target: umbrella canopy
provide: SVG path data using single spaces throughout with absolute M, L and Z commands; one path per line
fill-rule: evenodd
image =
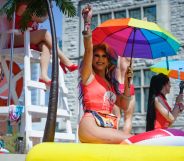
M 151 71 L 158 73 L 162 73 L 169 76 L 170 77 L 175 79 L 184 80 L 184 60 L 170 60 L 167 62 L 168 61 L 163 61 L 159 62 L 156 64 L 150 67 Z M 169 69 L 168 71 L 167 66 L 168 64 Z
M 155 23 L 136 19 L 132 18 L 126 18 L 124 19 L 111 19 L 106 21 L 99 26 L 94 30 L 92 34 L 93 38 L 93 44 L 106 43 L 110 45 L 115 51 L 119 56 L 139 58 L 145 58 L 152 59 L 167 56 L 175 55 L 180 47 L 180 43 L 179 42 L 173 35 L 162 28 Z

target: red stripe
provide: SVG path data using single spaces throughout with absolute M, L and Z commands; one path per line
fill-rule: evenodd
M 142 133 L 134 136 L 128 139 L 131 143 L 134 143 L 149 139 L 156 138 L 165 137 L 166 136 L 170 136 L 168 133 L 160 129 L 158 129 L 151 131 Z

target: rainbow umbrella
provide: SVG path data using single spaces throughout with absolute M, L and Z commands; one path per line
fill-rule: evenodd
M 136 19 L 132 18 L 124 18 L 122 19 L 111 19 L 104 22 L 96 28 L 94 29 L 92 34 L 93 38 L 93 44 L 106 43 L 110 45 L 113 48 L 117 55 L 125 57 L 143 58 L 151 59 L 168 56 L 175 55 L 177 52 L 180 46 L 180 42 L 170 33 L 159 26 L 155 23 Z
M 150 70 L 157 73 L 162 73 L 170 77 L 175 79 L 184 80 L 184 60 L 170 60 L 166 61 L 161 61 L 150 67 Z M 169 67 L 169 69 L 166 68 Z

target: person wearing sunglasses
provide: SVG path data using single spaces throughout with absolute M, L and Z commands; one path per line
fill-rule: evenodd
M 118 119 L 112 112 L 115 105 L 117 105 L 121 108 L 127 109 L 129 105 L 131 98 L 130 92 L 130 88 L 127 81 L 132 79 L 133 73 L 132 68 L 128 67 L 125 74 L 124 86 L 125 84 L 124 92 L 120 94 L 118 89 L 119 83 L 116 79 L 116 74 L 117 58 L 114 58 L 111 53 L 114 52 L 107 44 L 103 44 L 93 45 L 92 40 L 92 36 L 90 28 L 92 13 L 92 8 L 89 4 L 82 10 L 82 14 L 84 21 L 84 31 L 82 32 L 83 36 L 84 46 L 84 55 L 80 70 L 80 90 L 81 90 L 80 94 L 83 106 L 84 113 L 80 121 L 79 126 L 78 133 L 80 141 L 84 143 L 96 143 L 119 144 L 124 140 L 132 136 L 130 133 L 126 133 L 122 130 L 118 130 Z

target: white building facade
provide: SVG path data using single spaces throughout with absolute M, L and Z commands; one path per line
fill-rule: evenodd
M 149 21 L 155 22 L 164 28 L 172 33 L 182 44 L 182 46 L 177 56 L 168 57 L 171 59 L 184 59 L 184 17 L 184 0 L 89 0 L 73 0 L 78 12 L 78 16 L 74 18 L 70 18 L 63 16 L 63 32 L 62 38 L 63 46 L 63 50 L 66 55 L 71 58 L 77 58 L 75 63 L 79 63 L 83 55 L 82 33 L 83 28 L 83 24 L 81 16 L 81 11 L 84 6 L 88 3 L 92 5 L 93 9 L 92 28 L 93 29 L 101 23 L 108 19 L 115 18 L 121 18 L 130 17 L 140 19 L 145 19 L 145 18 Z M 134 83 L 136 91 L 136 107 L 133 120 L 133 133 L 139 133 L 145 131 L 145 120 L 149 87 L 150 79 L 154 73 L 150 72 L 149 67 L 152 64 L 165 59 L 164 57 L 160 59 L 153 60 L 139 59 L 134 59 Z M 78 72 L 74 72 L 66 75 L 65 76 L 66 85 L 69 91 L 69 95 L 68 100 L 70 109 L 72 109 L 73 113 L 73 122 L 75 125 L 77 123 L 78 109 L 80 106 L 78 99 L 79 92 L 78 91 Z M 174 105 L 176 96 L 179 91 L 179 80 L 171 79 L 172 86 L 171 91 L 167 98 L 170 105 L 172 108 Z M 177 128 L 184 129 L 184 118 L 182 114 L 176 121 L 173 126 Z M 123 123 L 120 124 L 123 126 Z

